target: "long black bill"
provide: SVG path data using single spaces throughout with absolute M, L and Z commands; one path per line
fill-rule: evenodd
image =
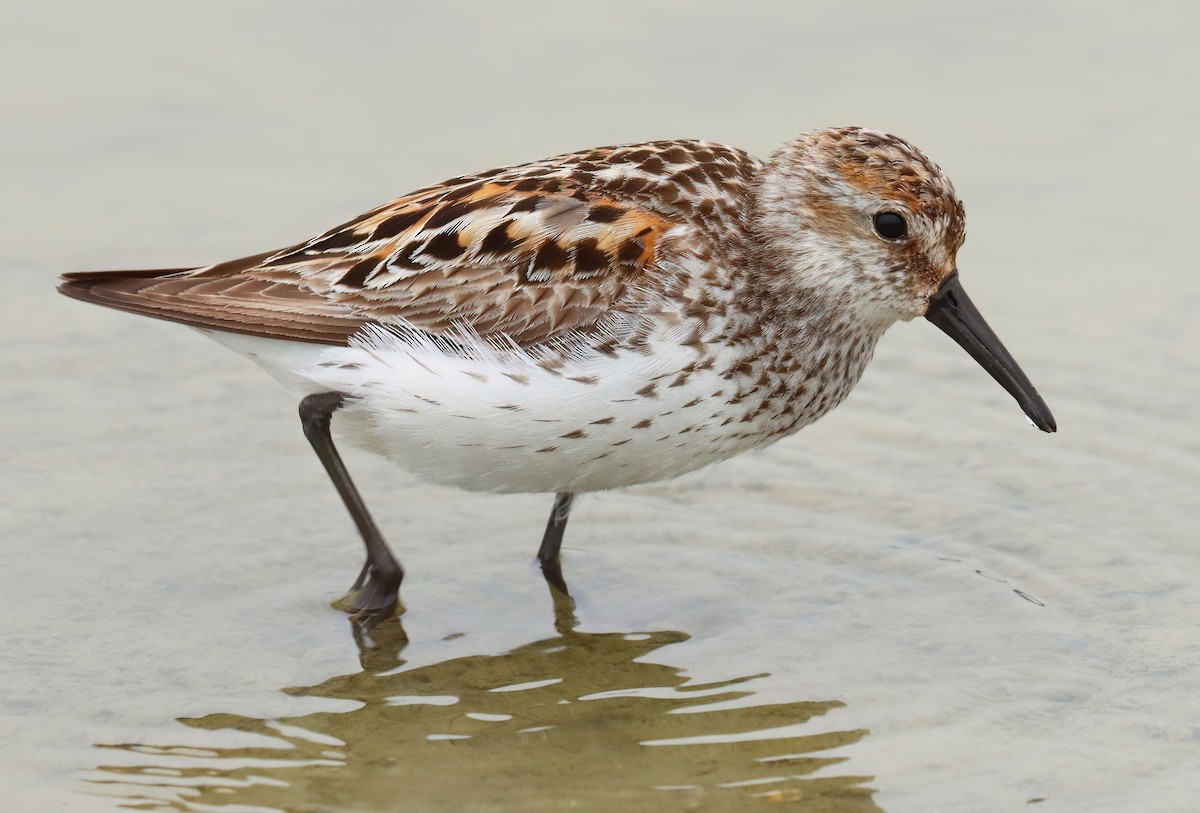
M 1056 423 L 1047 405 L 971 301 L 962 287 L 957 271 L 944 281 L 937 293 L 932 296 L 925 316 L 960 345 L 1008 392 L 1012 395 L 1035 426 L 1045 432 L 1056 432 Z

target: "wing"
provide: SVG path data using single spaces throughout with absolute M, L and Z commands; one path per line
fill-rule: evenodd
M 199 269 L 66 275 L 62 293 L 107 306 L 207 328 L 329 344 L 344 344 L 367 323 L 407 323 L 437 334 L 465 325 L 483 337 L 502 334 L 525 347 L 595 324 L 607 311 L 624 307 L 634 295 L 663 288 L 663 257 L 679 254 L 677 243 L 709 240 L 704 225 L 734 211 L 758 164 L 740 151 L 703 142 L 656 142 L 649 144 L 600 149 L 456 179 L 412 193 L 301 244 L 279 251 Z

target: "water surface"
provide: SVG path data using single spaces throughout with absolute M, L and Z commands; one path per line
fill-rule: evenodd
M 1 256 L 8 286 L 0 304 L 0 539 L 0 781 L 7 808 L 25 810 L 773 810 L 1191 810 L 1200 787 L 1200 432 L 1200 285 L 1190 224 L 1200 173 L 1188 150 L 1200 137 L 1195 8 L 1170 1 L 1127 8 L 1017 2 L 986 10 L 946 3 L 756 4 L 751 11 L 715 3 L 419 3 L 334 9 L 313 3 L 212 3 L 191 9 L 133 0 L 94 5 L 66 1 L 6 9 L 0 35 Z M 256 368 L 187 329 L 84 306 L 53 294 L 54 276 L 66 270 L 199 264 L 293 243 L 402 192 L 448 176 L 595 144 L 680 136 L 715 138 L 764 154 L 799 130 L 854 122 L 907 135 L 947 169 L 968 207 L 969 241 L 958 259 L 966 287 L 1056 412 L 1058 435 L 1031 431 L 1010 399 L 952 343 L 924 321 L 892 329 L 858 390 L 832 416 L 771 448 L 668 483 L 585 497 L 574 510 L 563 559 L 575 606 L 549 594 L 532 562 L 551 499 L 466 495 L 422 485 L 385 462 L 347 450 L 348 464 L 407 568 L 404 617 L 361 642 L 331 603 L 357 574 L 361 548 L 283 393 Z

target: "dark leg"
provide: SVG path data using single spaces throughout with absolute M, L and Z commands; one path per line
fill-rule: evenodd
M 568 492 L 557 493 L 538 554 L 539 561 L 544 563 L 558 560 L 562 541 L 574 497 L 574 493 Z
M 572 492 L 557 493 L 537 557 L 541 566 L 544 577 L 549 584 L 567 596 L 568 592 L 562 575 L 559 557 L 562 540 L 574 497 Z
M 308 395 L 300 402 L 299 411 L 304 432 L 341 496 L 364 541 L 367 554 L 366 564 L 352 588 L 351 611 L 361 612 L 358 620 L 370 627 L 392 614 L 397 604 L 399 586 L 403 576 L 403 569 L 387 546 L 350 477 L 333 443 L 330 433 L 332 413 L 345 404 L 344 398 L 339 392 Z

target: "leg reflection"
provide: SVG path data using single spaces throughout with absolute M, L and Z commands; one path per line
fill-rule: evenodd
M 566 636 L 574 633 L 579 624 L 576 612 L 576 604 L 574 599 L 570 594 L 562 573 L 560 562 L 556 559 L 552 561 L 540 561 L 542 574 L 547 586 L 552 602 L 555 629 L 561 635 Z
M 410 641 L 402 623 L 402 610 L 398 614 L 378 622 L 372 626 L 355 622 L 351 623 L 352 636 L 359 652 L 359 661 L 364 672 L 378 673 L 397 668 L 405 662 L 401 654 Z
M 360 664 L 365 671 L 377 673 L 397 668 L 405 662 L 401 655 L 410 642 L 402 622 L 403 611 L 402 605 L 397 614 L 372 626 L 355 621 L 350 624 L 352 637 L 359 652 Z M 540 562 L 541 571 L 551 599 L 554 627 L 559 636 L 573 635 L 579 625 L 575 600 L 571 595 L 563 576 L 560 563 L 556 560 L 551 562 Z
M 796 802 L 805 811 L 877 812 L 866 777 L 838 765 L 849 758 L 846 748 L 867 735 L 862 729 L 841 729 L 826 715 L 843 705 L 831 699 L 753 702 L 758 675 L 738 671 L 736 655 L 701 682 L 670 662 L 683 655 L 687 634 L 676 630 L 578 632 L 572 598 L 548 579 L 557 633 L 502 652 L 474 650 L 466 639 L 448 646 L 457 654 L 440 659 L 414 653 L 406 668 L 400 654 L 408 642 L 399 618 L 384 620 L 371 629 L 354 627 L 364 671 L 331 677 L 317 685 L 284 689 L 288 695 L 353 702 L 282 718 L 215 713 L 179 721 L 194 732 L 210 735 L 193 741 L 181 730 L 177 744 L 111 744 L 102 746 L 109 755 L 86 777 L 97 791 L 143 809 L 311 809 L 314 802 L 353 803 L 372 809 L 394 809 L 399 798 L 411 810 L 546 809 L 580 803 L 597 810 L 683 809 L 702 802 L 723 813 L 762 811 L 764 802 Z

